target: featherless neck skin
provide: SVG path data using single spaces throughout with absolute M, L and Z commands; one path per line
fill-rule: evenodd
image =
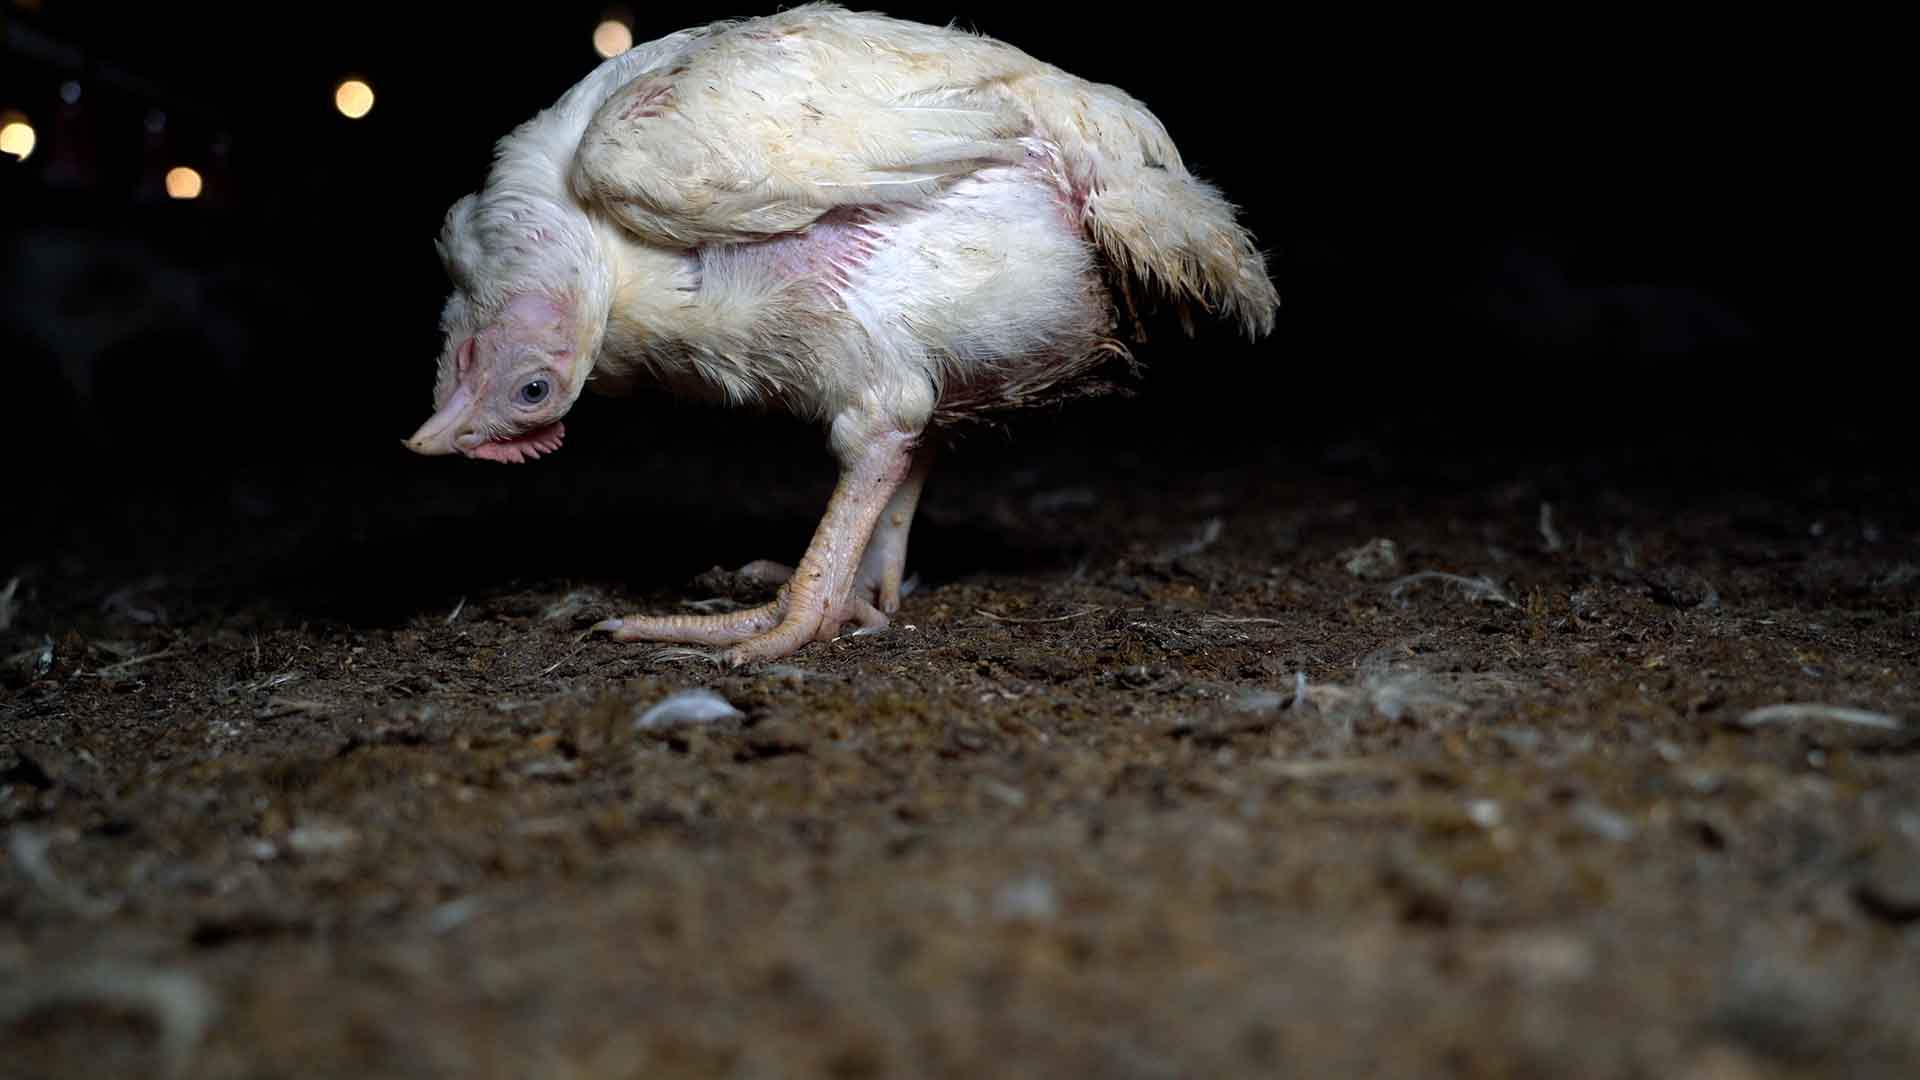
M 520 462 L 557 450 L 565 433 L 561 421 L 589 380 L 605 336 L 614 283 L 612 270 L 602 237 L 584 210 L 570 203 L 558 178 L 548 174 L 547 192 L 538 190 L 528 169 L 450 213 L 442 249 L 450 268 L 459 267 L 463 288 L 450 299 L 444 319 L 449 334 L 436 386 L 435 415 L 406 443 L 414 451 L 431 454 L 455 453 L 500 462 Z
M 557 451 L 565 434 L 561 420 L 585 388 L 601 353 L 617 282 L 616 241 L 594 220 L 571 190 L 568 176 L 573 151 L 595 111 L 632 65 L 616 62 L 604 65 L 553 106 L 522 125 L 497 145 L 495 162 L 484 189 L 453 204 L 436 246 L 457 287 L 441 319 L 448 336 L 435 386 L 435 414 L 405 444 L 423 454 L 457 454 L 494 461 L 519 462 Z
M 466 201 L 468 234 L 478 247 L 477 257 L 495 263 L 485 278 L 499 285 L 490 291 L 484 281 L 476 281 L 476 300 L 495 309 L 508 307 L 516 297 L 534 295 L 554 300 L 566 315 L 571 335 L 569 403 L 584 389 L 606 344 L 608 316 L 616 295 L 637 275 L 648 280 L 666 276 L 679 253 L 654 252 L 636 268 L 634 246 L 615 223 L 589 213 L 575 190 L 574 165 L 581 140 L 606 100 L 643 70 L 713 31 L 696 27 L 635 48 L 602 64 L 549 108 L 523 123 L 497 144 L 495 162 L 484 192 Z

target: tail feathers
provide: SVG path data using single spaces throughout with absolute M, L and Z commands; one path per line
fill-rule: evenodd
M 1194 301 L 1210 313 L 1238 322 L 1249 339 L 1272 332 L 1280 300 L 1251 234 L 1234 220 L 1234 208 L 1209 184 L 1177 171 L 1142 169 L 1117 182 L 1104 176 L 1087 198 L 1088 223 L 1097 243 L 1125 274 L 1178 300 Z
M 1236 209 L 1214 186 L 1190 173 L 1163 125 L 1143 104 L 1117 88 L 1064 77 L 1033 79 L 1026 86 L 1032 108 L 1043 127 L 1060 148 L 1073 184 L 1086 193 L 1086 223 L 1098 246 L 1124 275 L 1178 303 L 1195 303 L 1214 315 L 1238 321 L 1250 339 L 1271 333 L 1280 301 L 1253 235 L 1237 221 Z

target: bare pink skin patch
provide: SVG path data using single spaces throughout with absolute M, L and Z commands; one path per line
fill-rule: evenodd
M 863 209 L 835 209 L 817 219 L 805 233 L 783 234 L 751 244 L 704 249 L 697 254 L 702 273 L 770 274 L 783 279 L 812 283 L 811 287 L 831 294 L 848 287 L 850 275 L 873 254 L 875 239 L 867 229 L 868 215 Z
M 548 297 L 534 293 L 524 293 L 511 298 L 502 315 L 502 324 L 536 332 L 549 331 L 558 333 L 563 330 L 567 316 L 566 309 Z

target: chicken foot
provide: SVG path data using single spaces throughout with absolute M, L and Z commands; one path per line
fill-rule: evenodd
M 755 575 L 768 582 L 785 579 L 775 600 L 753 608 L 716 615 L 629 616 L 607 620 L 594 627 L 621 641 L 645 640 L 733 646 L 724 657 L 729 666 L 786 656 L 811 640 L 831 640 L 849 620 L 869 631 L 886 627 L 890 613 L 897 611 L 908 533 L 930 462 L 926 454 L 914 454 L 914 434 L 891 430 L 865 443 L 842 467 L 838 484 L 804 557 L 796 570 L 765 561 L 749 565 Z

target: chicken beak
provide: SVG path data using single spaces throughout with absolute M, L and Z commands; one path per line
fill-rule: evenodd
M 472 410 L 475 400 L 473 394 L 463 382 L 432 417 L 423 424 L 403 445 L 417 453 L 430 456 L 454 453 L 458 449 L 454 440 L 464 432 L 464 423 Z

